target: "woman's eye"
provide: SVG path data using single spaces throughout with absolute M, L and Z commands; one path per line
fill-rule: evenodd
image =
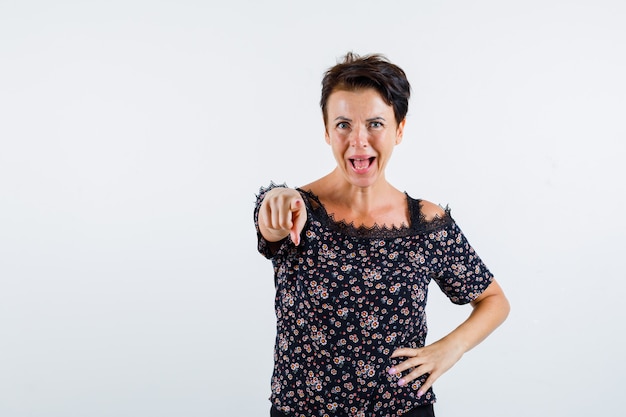
M 345 122 L 341 122 L 337 124 L 337 128 L 342 129 L 346 129 L 350 126 Z
M 382 127 L 382 123 L 378 121 L 373 121 L 375 122 L 371 122 L 370 127 L 374 128 L 378 128 Z

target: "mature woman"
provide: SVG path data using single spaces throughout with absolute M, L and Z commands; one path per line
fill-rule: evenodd
M 260 190 L 254 214 L 258 233 L 259 251 L 272 261 L 275 273 L 277 330 L 271 395 L 271 416 L 433 416 L 434 395 L 431 385 L 470 349 L 480 342 L 505 320 L 509 310 L 508 302 L 499 285 L 474 251 L 448 211 L 426 200 L 415 199 L 391 185 L 385 178 L 385 169 L 395 147 L 403 138 L 411 86 L 403 70 L 380 55 L 358 56 L 349 52 L 342 62 L 327 70 L 322 83 L 321 105 L 326 139 L 338 164 L 333 171 L 307 185 L 294 189 L 273 184 Z M 444 338 L 426 346 L 425 304 L 430 280 L 435 280 L 443 292 L 456 304 L 470 303 L 473 308 L 468 318 Z

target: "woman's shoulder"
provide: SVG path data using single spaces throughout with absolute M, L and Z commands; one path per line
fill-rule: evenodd
M 418 201 L 420 213 L 421 218 L 426 222 L 430 222 L 439 219 L 443 219 L 449 215 L 449 210 L 439 205 L 424 199 L 420 199 L 416 201 Z
M 329 183 L 326 177 L 322 177 L 307 184 L 296 187 L 300 190 L 319 196 L 324 194 L 324 192 L 331 188 Z
M 454 220 L 453 220 L 448 206 L 442 206 L 425 199 L 419 199 L 411 197 L 408 193 L 406 193 L 409 204 L 409 208 L 412 221 L 415 230 L 422 231 L 431 231 L 454 224 Z

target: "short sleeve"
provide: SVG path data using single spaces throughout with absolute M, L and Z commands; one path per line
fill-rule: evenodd
M 254 222 L 257 235 L 257 239 L 258 243 L 257 248 L 262 255 L 269 259 L 273 258 L 282 244 L 284 244 L 288 239 L 288 237 L 278 242 L 270 242 L 265 239 L 260 232 L 258 222 L 258 218 L 261 205 L 266 194 L 272 189 L 280 187 L 286 188 L 287 184 L 282 184 L 278 185 L 272 182 L 271 182 L 269 186 L 260 188 L 259 193 L 256 197 L 256 200 L 254 212 Z
M 440 260 L 440 271 L 433 277 L 440 288 L 454 304 L 466 304 L 477 298 L 489 285 L 493 279 L 492 274 L 474 250 L 461 230 L 453 220 L 446 226 L 440 230 L 431 232 L 429 237 L 435 246 L 439 246 Z

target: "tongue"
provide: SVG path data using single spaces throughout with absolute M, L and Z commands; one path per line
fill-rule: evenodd
M 368 168 L 370 163 L 369 159 L 360 160 L 356 160 L 356 158 L 353 163 L 355 168 L 355 169 L 360 170 L 366 169 Z

